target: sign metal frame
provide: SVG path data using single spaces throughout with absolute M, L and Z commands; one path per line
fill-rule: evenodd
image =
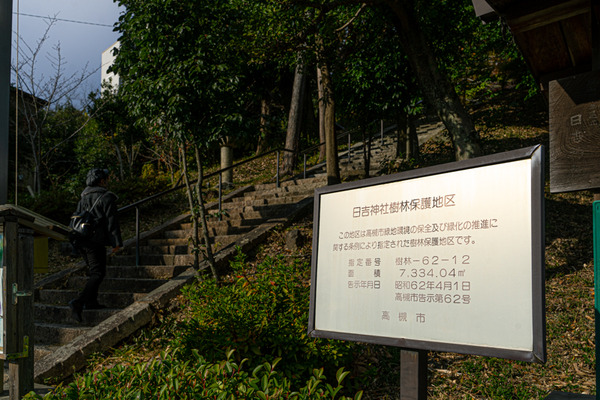
M 538 145 L 522 149 L 461 161 L 406 172 L 321 188 L 315 191 L 313 235 L 313 248 L 311 268 L 311 282 L 308 333 L 310 337 L 345 340 L 395 346 L 411 349 L 427 350 L 486 356 L 541 363 L 546 361 L 546 334 L 544 270 L 545 265 L 544 246 L 544 146 Z M 398 336 L 383 336 L 322 329 L 316 319 L 317 308 L 322 305 L 315 302 L 319 283 L 317 276 L 318 269 L 327 267 L 318 265 L 320 240 L 321 196 L 362 188 L 369 188 L 384 184 L 409 181 L 419 178 L 429 177 L 519 161 L 530 160 L 531 171 L 529 192 L 531 196 L 530 210 L 531 260 L 531 332 L 532 338 L 531 349 L 522 349 L 474 345 L 448 341 L 423 340 Z
M 5 282 L 4 276 L 5 268 L 4 262 L 5 258 L 5 253 L 6 249 L 4 241 L 4 232 L 3 225 L 4 224 L 0 223 L 0 358 L 4 355 L 5 345 L 5 328 L 4 324 L 5 316 L 5 298 L 4 294 L 5 292 L 4 288 Z

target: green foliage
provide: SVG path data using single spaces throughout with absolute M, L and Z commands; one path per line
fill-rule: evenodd
M 82 130 L 81 134 L 76 137 L 74 150 L 76 155 L 79 168 L 79 172 L 77 181 L 81 182 L 85 182 L 85 177 L 88 171 L 92 168 L 96 168 L 116 165 L 112 147 L 109 139 L 101 134 L 98 123 L 92 119 Z
M 61 399 L 174 399 L 198 399 L 202 398 L 219 399 L 294 399 L 298 400 L 321 399 L 350 399 L 338 394 L 342 387 L 341 383 L 348 373 L 341 369 L 337 371 L 335 383 L 331 384 L 327 382 L 322 369 L 315 369 L 305 384 L 296 388 L 276 369 L 279 359 L 271 363 L 265 362 L 251 369 L 246 367 L 246 359 L 236 363 L 233 350 L 228 351 L 225 359 L 213 363 L 209 362 L 196 350 L 192 351 L 190 356 L 183 357 L 177 350 L 163 351 L 159 356 L 145 363 L 133 365 L 118 365 L 108 370 L 86 374 L 67 386 L 60 386 L 43 398 L 48 400 Z M 23 398 L 27 399 L 42 399 L 33 392 Z M 359 400 L 363 394 L 359 392 L 354 396 L 354 400 Z
M 166 137 L 173 137 L 180 141 L 191 141 L 200 146 L 206 146 L 222 137 L 239 133 L 243 124 L 244 104 L 244 91 L 240 84 L 246 65 L 243 49 L 236 45 L 238 38 L 243 35 L 244 12 L 229 1 L 198 1 L 192 2 L 120 0 L 119 4 L 127 9 L 120 19 L 118 29 L 121 33 L 120 46 L 113 69 L 119 74 L 122 83 L 120 89 L 133 115 L 142 123 Z
M 215 360 L 222 356 L 228 348 L 236 348 L 240 358 L 247 358 L 250 365 L 254 366 L 280 358 L 284 375 L 290 379 L 306 379 L 316 364 L 330 370 L 337 369 L 353 358 L 354 344 L 348 342 L 319 340 L 308 337 L 307 330 L 309 295 L 309 267 L 304 262 L 269 259 L 260 264 L 250 273 L 241 253 L 231 265 L 233 281 L 219 286 L 212 281 L 202 281 L 183 290 L 193 317 L 177 323 L 173 326 L 174 336 L 170 343 L 181 348 L 185 354 L 197 349 L 210 360 Z
M 42 187 L 54 190 L 58 189 L 66 183 L 71 175 L 77 171 L 77 159 L 73 143 L 77 133 L 88 121 L 88 117 L 84 113 L 77 109 L 71 104 L 64 104 L 46 112 L 43 133 L 40 137 L 40 158 L 43 169 L 42 169 L 44 185 Z
M 106 142 L 110 144 L 112 153 L 118 153 L 115 155 L 120 164 L 118 169 L 126 171 L 128 176 L 132 176 L 134 173 L 138 172 L 135 167 L 137 158 L 142 147 L 147 147 L 148 141 L 146 132 L 135 124 L 135 120 L 127 111 L 127 106 L 122 96 L 109 87 L 104 87 L 101 97 L 94 94 L 90 95 L 91 104 L 88 107 L 88 111 L 94 118 L 97 135 L 102 136 Z M 126 167 L 123 160 L 125 157 L 127 160 Z
M 441 68 L 451 79 L 457 92 L 465 100 L 476 100 L 482 97 L 490 97 L 509 84 L 527 87 L 533 95 L 535 91 L 535 85 L 515 44 L 510 33 L 505 32 L 500 20 L 484 24 L 476 17 L 471 0 L 436 0 L 435 2 L 418 0 L 417 5 L 422 27 L 433 46 Z
M 348 49 L 343 67 L 336 78 L 339 109 L 347 120 L 343 125 L 350 126 L 357 124 L 364 125 L 376 119 L 395 119 L 400 112 L 407 112 L 409 100 L 418 96 L 418 92 L 413 81 L 414 77 L 409 71 L 408 61 L 404 55 L 398 35 L 392 23 L 386 17 L 384 8 L 372 8 L 364 11 L 360 14 L 360 19 L 354 21 L 348 29 L 344 42 Z
M 353 389 L 341 385 L 349 373 L 341 367 L 352 363 L 354 345 L 337 341 L 311 339 L 307 337 L 308 279 L 308 266 L 303 262 L 269 259 L 254 268 L 245 261 L 245 256 L 240 253 L 232 264 L 231 280 L 219 287 L 212 281 L 200 281 L 185 288 L 183 292 L 183 304 L 187 305 L 187 318 L 164 323 L 152 333 L 142 335 L 142 340 L 149 341 L 163 350 L 150 358 L 80 375 L 70 384 L 58 387 L 44 399 L 92 398 L 97 399 L 167 399 L 171 398 L 190 399 L 204 398 L 227 399 L 344 399 Z M 137 346 L 133 351 L 137 355 L 128 359 L 140 359 Z M 363 392 L 357 392 L 352 399 L 360 400 Z M 30 393 L 26 398 L 41 398 Z
M 119 205 L 124 206 L 143 199 L 151 195 L 168 189 L 170 185 L 170 178 L 165 174 L 161 174 L 159 175 L 148 175 L 137 178 L 127 178 L 121 181 L 115 180 L 109 182 L 109 189 L 119 196 Z
M 64 224 L 68 224 L 71 215 L 75 209 L 79 198 L 66 189 L 57 188 L 46 191 L 43 191 L 35 197 L 23 194 L 19 196 L 19 205 L 51 219 Z
M 85 174 L 88 170 L 82 170 L 81 174 L 81 178 L 74 179 L 67 185 L 53 189 L 43 191 L 34 197 L 27 194 L 20 195 L 19 200 L 19 205 L 64 224 L 67 224 L 73 211 L 75 210 L 81 192 L 84 188 Z M 115 179 L 109 181 L 109 190 L 113 191 L 119 198 L 119 206 L 124 206 L 145 198 L 153 194 L 163 191 L 170 187 L 170 177 L 165 174 L 148 174 L 140 178 L 127 178 L 121 181 Z

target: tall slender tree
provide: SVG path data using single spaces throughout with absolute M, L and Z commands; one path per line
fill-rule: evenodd
M 129 104 L 131 112 L 145 125 L 179 142 L 185 169 L 189 193 L 188 197 L 194 230 L 193 242 L 196 255 L 200 250 L 200 229 L 203 233 L 205 257 L 209 262 L 214 278 L 219 278 L 208 236 L 207 215 L 202 197 L 204 156 L 208 148 L 220 138 L 233 135 L 240 130 L 244 108 L 241 84 L 247 59 L 237 44 L 239 37 L 244 35 L 243 23 L 244 19 L 243 11 L 237 8 L 235 2 L 226 1 L 218 2 L 204 0 L 198 1 L 122 0 L 118 3 L 127 10 L 121 17 L 117 28 L 121 32 L 120 45 L 113 68 L 120 76 L 121 90 Z M 196 166 L 197 181 L 193 184 L 186 162 Z M 200 260 L 197 256 L 196 267 Z

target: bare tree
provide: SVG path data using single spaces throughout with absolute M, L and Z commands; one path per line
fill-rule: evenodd
M 67 73 L 65 69 L 67 63 L 62 55 L 60 43 L 54 45 L 51 52 L 46 53 L 44 50 L 49 39 L 49 34 L 56 21 L 56 16 L 47 22 L 47 26 L 41 38 L 32 46 L 19 37 L 18 63 L 12 65 L 12 69 L 16 76 L 18 119 L 20 126 L 19 135 L 24 138 L 30 149 L 33 172 L 33 192 L 37 194 L 41 191 L 42 187 L 41 167 L 54 149 L 42 149 L 42 139 L 46 122 L 50 111 L 58 105 L 67 103 L 73 100 L 76 92 L 86 80 L 100 68 L 89 71 L 87 64 L 81 71 L 73 73 Z M 49 60 L 52 72 L 49 76 L 39 73 L 39 67 L 43 56 Z M 69 133 L 65 142 L 75 136 L 81 129 L 76 130 L 78 131 Z M 86 123 L 92 117 L 88 116 Z

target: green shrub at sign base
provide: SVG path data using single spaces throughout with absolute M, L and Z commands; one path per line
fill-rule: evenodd
M 314 370 L 311 378 L 300 388 L 293 390 L 289 380 L 284 377 L 275 369 L 277 361 L 272 364 L 264 363 L 256 367 L 250 372 L 245 367 L 245 359 L 238 364 L 233 359 L 234 351 L 230 351 L 226 359 L 216 363 L 209 363 L 196 351 L 192 352 L 194 356 L 186 360 L 182 360 L 177 350 L 163 353 L 149 362 L 130 366 L 116 366 L 108 370 L 87 375 L 64 387 L 59 387 L 52 393 L 45 396 L 46 400 L 63 399 L 211 399 L 332 399 L 336 398 L 341 400 L 350 399 L 344 396 L 336 397 L 342 387 L 341 383 L 348 373 L 340 369 L 336 375 L 337 384 L 333 386 L 324 382 L 323 370 Z M 31 393 L 24 399 L 41 399 L 41 396 Z M 353 399 L 359 400 L 363 393 L 358 393 Z

